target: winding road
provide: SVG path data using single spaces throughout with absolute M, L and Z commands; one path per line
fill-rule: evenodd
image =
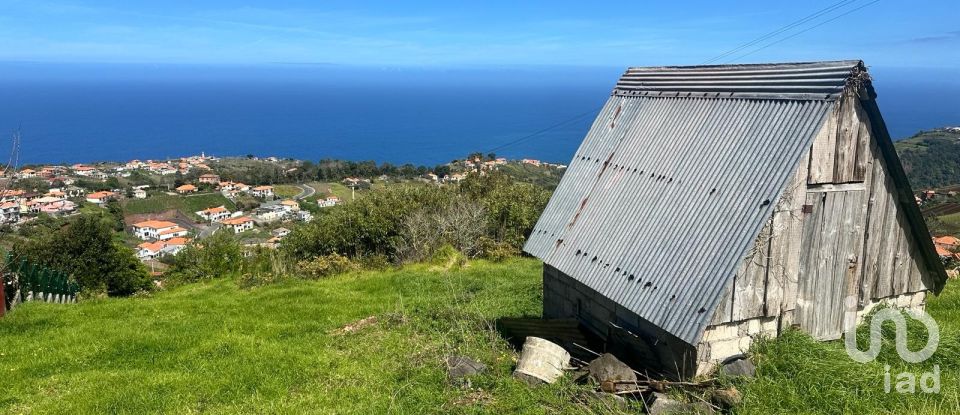
M 299 200 L 313 196 L 316 192 L 316 189 L 307 184 L 297 184 L 298 188 L 299 186 L 302 192 L 295 196 L 294 195 L 294 199 Z

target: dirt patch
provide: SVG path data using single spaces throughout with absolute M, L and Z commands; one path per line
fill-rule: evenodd
M 352 333 L 359 331 L 366 327 L 376 324 L 378 320 L 376 316 L 370 316 L 363 319 L 353 322 L 333 331 L 332 334 L 336 335 L 340 335 Z

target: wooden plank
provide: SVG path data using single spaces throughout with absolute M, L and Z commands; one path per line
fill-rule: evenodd
M 815 294 L 817 290 L 816 286 L 819 279 L 818 272 L 818 264 L 822 231 L 823 227 L 824 200 L 826 193 L 807 193 L 806 198 L 806 204 L 811 206 L 811 212 L 804 217 L 803 227 L 801 240 L 802 244 L 799 273 L 795 318 L 795 323 L 805 330 L 810 330 L 816 322 L 816 316 L 814 310 L 816 302 Z
M 854 180 L 856 163 L 856 155 L 858 144 L 858 136 L 860 128 L 860 122 L 857 116 L 857 101 L 855 96 L 848 93 L 843 98 L 840 103 L 840 115 L 838 123 L 839 127 L 836 142 L 836 148 L 834 167 L 834 183 L 846 183 Z
M 713 317 L 710 325 L 714 325 L 731 322 L 732 318 L 733 292 L 733 288 L 735 284 L 735 278 L 724 291 Z
M 857 324 L 855 318 L 850 321 L 845 321 L 846 311 L 855 311 L 858 303 L 860 278 L 862 274 L 862 262 L 864 246 L 865 224 L 866 220 L 868 192 L 862 191 L 851 191 L 846 193 L 845 202 L 846 208 L 843 238 L 840 245 L 845 246 L 846 264 L 840 263 L 843 273 L 843 295 L 838 297 L 835 311 L 839 314 L 835 317 L 840 321 L 839 331 L 837 337 L 848 328 L 848 324 L 853 325 Z M 853 309 L 848 310 L 847 303 L 850 298 Z
M 870 164 L 870 171 L 865 179 L 866 186 L 869 190 L 866 196 L 867 202 L 867 207 L 865 224 L 864 247 L 861 270 L 859 297 L 859 304 L 862 308 L 871 302 L 879 273 L 881 243 L 886 236 L 882 232 L 885 219 L 887 203 L 887 195 L 884 183 L 886 179 L 880 159 Z M 870 144 L 869 151 L 873 154 L 877 154 L 875 144 Z
M 856 183 L 841 183 L 837 184 L 829 183 L 810 185 L 807 188 L 807 192 L 836 192 L 859 191 L 865 190 L 865 184 L 861 182 Z
M 829 183 L 834 182 L 834 166 L 836 150 L 836 143 L 838 115 L 841 106 L 839 103 L 835 105 L 834 111 L 829 115 L 812 143 L 810 156 L 808 184 Z
M 843 296 L 844 267 L 846 260 L 844 248 L 841 244 L 841 235 L 846 213 L 844 208 L 847 192 L 825 194 L 824 216 L 818 263 L 818 282 L 814 293 L 816 321 L 811 334 L 816 338 L 822 340 L 833 339 L 835 334 L 839 335 L 840 321 L 836 319 L 837 299 Z
M 856 104 L 857 116 L 860 122 L 857 143 L 857 157 L 855 165 L 853 181 L 861 181 L 866 179 L 866 175 L 872 170 L 872 166 L 877 160 L 878 155 L 871 131 L 870 120 L 862 106 L 857 99 Z
M 913 244 L 911 252 L 911 255 L 908 292 L 913 293 L 927 290 L 927 288 L 923 281 L 923 277 L 925 264 L 922 262 L 917 244 Z
M 888 298 L 892 292 L 892 283 L 899 240 L 899 223 L 897 219 L 899 208 L 892 192 L 893 183 L 887 177 L 883 184 L 882 201 L 885 205 L 885 214 L 882 227 L 879 236 L 881 243 L 879 248 L 876 252 L 878 264 L 873 294 L 873 299 Z
M 909 277 L 910 269 L 913 261 L 911 246 L 915 244 L 911 239 L 912 237 L 908 231 L 909 225 L 905 216 L 902 211 L 898 216 L 898 221 L 900 228 L 898 231 L 900 241 L 897 254 L 897 266 L 893 282 L 893 295 L 899 295 L 909 292 Z
M 781 311 L 795 310 L 797 302 L 797 293 L 800 274 L 801 252 L 805 242 L 802 241 L 805 215 L 802 208 L 806 202 L 806 184 L 808 173 L 806 163 L 801 163 L 796 172 L 788 191 L 790 197 L 788 203 L 789 209 L 787 237 L 784 246 L 786 253 L 782 253 L 779 257 L 785 259 L 782 267 L 784 277 L 783 292 L 781 302 Z
M 772 221 L 768 220 L 766 224 L 757 237 L 751 251 L 747 256 L 742 274 L 738 274 L 734 291 L 732 314 L 732 321 L 739 321 L 758 317 L 763 315 L 764 289 L 769 253 L 769 246 Z
M 763 315 L 768 317 L 777 316 L 781 313 L 783 295 L 786 283 L 785 262 L 788 252 L 790 236 L 789 232 L 792 213 L 790 207 L 789 200 L 783 199 L 773 215 L 772 232 L 770 242 L 770 257 L 768 261 L 767 272 L 765 279 L 765 285 Z

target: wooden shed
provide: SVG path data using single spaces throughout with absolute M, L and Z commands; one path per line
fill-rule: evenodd
M 834 339 L 880 302 L 903 308 L 923 308 L 927 291 L 940 292 L 947 276 L 937 255 L 878 108 L 870 76 L 861 60 L 807 63 L 631 68 L 623 74 L 575 155 L 524 249 L 544 261 L 544 317 L 577 318 L 625 359 L 679 378 L 710 371 L 717 363 L 746 351 L 757 336 L 776 336 L 793 325 L 822 341 Z

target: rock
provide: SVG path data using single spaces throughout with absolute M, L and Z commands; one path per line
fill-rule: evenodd
M 716 413 L 709 404 L 704 402 L 688 403 L 678 401 L 671 399 L 664 394 L 658 393 L 653 393 L 654 399 L 647 407 L 647 412 L 652 415 L 669 415 L 692 414 L 699 414 L 703 415 Z
M 730 388 L 714 390 L 711 394 L 710 399 L 714 404 L 722 408 L 731 408 L 739 405 L 742 401 L 742 394 L 735 388 L 730 386 Z
M 486 370 L 486 365 L 464 356 L 451 356 L 447 358 L 447 366 L 448 378 L 451 380 L 456 380 L 465 378 L 482 373 Z
M 754 364 L 746 358 L 743 358 L 724 363 L 721 368 L 721 373 L 727 376 L 734 377 L 742 376 L 743 377 L 754 377 L 756 369 Z
M 612 354 L 606 353 L 590 362 L 588 366 L 590 377 L 600 383 L 601 388 L 604 392 L 613 393 L 618 391 L 634 389 L 637 378 L 635 372 L 628 366 L 619 360 Z

